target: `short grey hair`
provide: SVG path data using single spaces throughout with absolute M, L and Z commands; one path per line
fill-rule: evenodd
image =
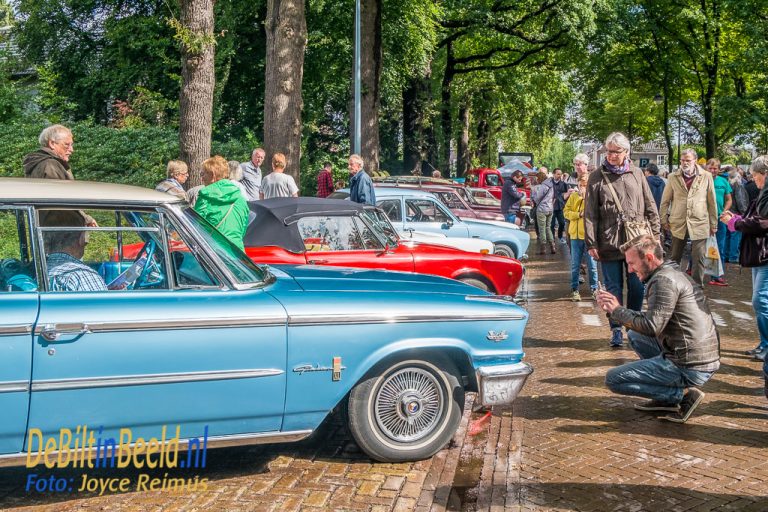
M 256 148 L 252 151 L 251 156 L 251 158 L 257 154 L 255 153 L 260 153 L 265 156 L 266 156 L 266 151 L 262 148 Z
M 681 155 L 689 155 L 693 156 L 694 160 L 698 160 L 698 155 L 695 149 L 691 148 L 687 148 L 683 150 L 682 149 Z
M 229 179 L 233 181 L 241 181 L 243 177 L 243 172 L 238 161 L 232 160 L 227 162 L 229 167 Z
M 167 165 L 166 173 L 168 178 L 175 178 L 178 176 L 188 172 L 188 168 L 187 164 L 183 161 L 179 160 L 170 160 Z
M 584 153 L 578 153 L 578 154 L 574 156 L 573 161 L 574 164 L 579 163 L 583 163 L 587 165 L 589 164 L 589 156 Z
M 751 173 L 756 174 L 760 174 L 765 175 L 768 171 L 768 155 L 762 155 L 754 159 L 751 164 L 749 169 Z
M 39 143 L 41 147 L 48 147 L 50 141 L 57 142 L 68 136 L 72 135 L 71 129 L 59 124 L 54 124 L 43 129 L 39 136 Z
M 608 146 L 610 144 L 615 145 L 623 149 L 625 152 L 630 153 L 631 149 L 631 145 L 629 140 L 623 133 L 619 132 L 613 132 L 605 139 L 604 146 Z

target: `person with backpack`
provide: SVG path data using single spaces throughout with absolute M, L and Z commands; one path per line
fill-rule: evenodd
M 532 200 L 536 206 L 536 217 L 539 245 L 539 249 L 538 254 L 545 254 L 546 250 L 546 246 L 548 243 L 552 254 L 556 254 L 556 246 L 554 240 L 554 236 L 551 230 L 551 224 L 553 216 L 555 200 L 555 184 L 553 179 L 547 176 L 547 168 L 543 166 L 539 168 L 537 176 L 538 185 L 532 190 Z

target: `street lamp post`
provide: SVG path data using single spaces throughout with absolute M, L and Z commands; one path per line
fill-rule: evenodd
M 356 0 L 355 5 L 354 40 L 354 104 L 353 127 L 353 153 L 360 154 L 361 150 L 361 47 L 361 9 L 360 0 Z

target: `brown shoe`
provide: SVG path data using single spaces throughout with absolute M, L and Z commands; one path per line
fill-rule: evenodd
M 556 254 L 557 251 L 556 248 L 555 242 L 551 242 L 550 246 L 550 250 L 551 254 Z
M 544 255 L 546 251 L 545 252 L 545 247 L 543 243 L 540 243 L 538 253 L 540 255 Z

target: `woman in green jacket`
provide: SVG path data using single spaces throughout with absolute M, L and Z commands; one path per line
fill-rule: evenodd
M 215 156 L 203 161 L 203 182 L 207 185 L 199 191 L 194 208 L 199 214 L 215 227 L 226 237 L 241 249 L 244 249 L 243 238 L 246 231 L 249 213 L 249 208 L 239 188 L 228 179 L 229 171 L 227 160 L 220 156 Z

